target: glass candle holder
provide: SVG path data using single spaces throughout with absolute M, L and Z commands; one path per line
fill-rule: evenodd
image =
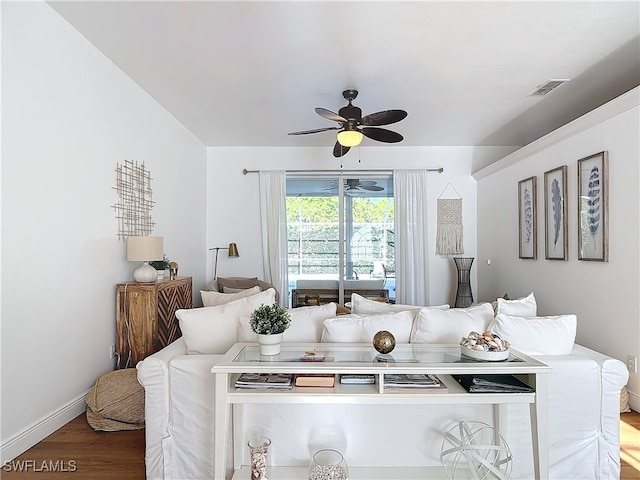
M 332 449 L 323 449 L 316 452 L 311 459 L 309 466 L 309 480 L 348 480 L 348 469 L 346 461 L 341 453 Z
M 267 458 L 269 449 L 271 442 L 269 438 L 262 436 L 257 436 L 250 439 L 248 443 L 248 446 L 250 450 L 251 472 L 251 480 L 268 480 L 268 465 Z

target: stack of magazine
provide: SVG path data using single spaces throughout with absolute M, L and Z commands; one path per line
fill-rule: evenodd
M 526 393 L 535 392 L 534 388 L 526 384 L 512 375 L 452 375 L 455 380 L 470 393 Z
M 291 389 L 293 385 L 293 375 L 289 374 L 255 373 L 242 373 L 235 383 L 235 388 L 256 389 Z
M 446 385 L 435 375 L 431 374 L 384 374 L 384 381 L 385 389 L 392 391 L 418 391 L 422 393 L 426 391 L 442 392 L 447 389 Z
M 358 385 L 375 384 L 375 375 L 371 374 L 340 374 L 340 383 L 347 385 Z

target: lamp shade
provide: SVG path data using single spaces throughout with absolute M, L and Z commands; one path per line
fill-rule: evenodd
M 229 252 L 228 253 L 228 257 L 236 258 L 240 256 L 239 255 L 236 243 L 230 243 L 228 248 Z
M 356 130 L 345 130 L 337 133 L 337 140 L 342 146 L 347 147 L 352 147 L 356 146 L 360 144 L 363 138 L 363 134 Z
M 127 238 L 127 261 L 140 261 L 144 262 L 151 261 L 163 260 L 164 254 L 163 237 L 151 236 L 131 236 Z

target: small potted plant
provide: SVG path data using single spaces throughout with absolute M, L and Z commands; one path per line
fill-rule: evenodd
M 261 355 L 275 355 L 280 353 L 280 345 L 284 332 L 290 325 L 290 316 L 289 311 L 285 308 L 275 303 L 271 305 L 263 304 L 252 312 L 250 316 L 250 327 L 257 335 Z
M 169 267 L 169 259 L 165 256 L 167 255 L 163 255 L 163 260 L 154 261 L 150 261 L 149 263 L 152 267 L 156 269 L 158 276 L 157 278 L 160 280 L 164 278 L 165 272 Z

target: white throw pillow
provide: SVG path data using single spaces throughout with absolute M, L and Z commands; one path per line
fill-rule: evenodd
M 533 292 L 528 295 L 514 300 L 509 300 L 502 298 L 497 298 L 497 303 L 496 314 L 502 314 L 525 317 L 535 317 L 537 314 L 537 304 Z
M 577 318 L 575 314 L 541 317 L 523 317 L 498 314 L 490 326 L 491 331 L 507 341 L 516 349 L 528 355 L 567 355 L 571 353 L 575 340 L 577 324 Z
M 247 321 L 252 311 L 263 304 L 273 304 L 275 300 L 275 290 L 271 289 L 218 306 L 176 310 L 176 314 L 187 348 L 187 354 L 219 354 L 224 353 L 238 341 L 237 322 L 239 317 L 246 317 Z
M 337 305 L 334 303 L 322 304 L 324 305 L 314 306 L 299 307 L 289 310 L 291 321 L 289 328 L 284 333 L 283 338 L 283 342 L 317 343 L 320 341 L 324 320 L 336 316 Z M 250 327 L 249 317 L 238 318 L 238 342 L 252 343 L 257 341 L 256 334 Z
M 358 315 L 371 314 L 391 313 L 395 312 L 411 310 L 417 310 L 421 307 L 412 305 L 390 304 L 368 299 L 356 293 L 351 293 L 351 312 Z
M 391 313 L 410 310 L 415 312 L 419 310 L 423 307 L 413 305 L 391 304 L 368 299 L 356 293 L 352 293 L 351 298 L 351 312 L 358 315 L 369 314 L 380 314 Z M 428 307 L 431 308 L 448 309 L 450 305 L 441 305 L 439 306 Z
M 420 310 L 416 318 L 415 327 L 411 335 L 411 343 L 425 343 L 458 344 L 462 337 L 466 337 L 472 330 L 481 333 L 486 331 L 494 316 L 494 312 L 490 303 L 482 303 L 482 304 L 466 308 L 455 308 L 444 310 L 426 307 Z
M 214 291 L 208 291 L 202 290 L 200 291 L 203 304 L 206 307 L 222 305 L 238 299 L 250 296 L 260 292 L 261 290 L 259 286 L 255 286 L 248 289 L 238 291 L 237 293 L 222 293 Z
M 325 343 L 363 342 L 367 343 L 371 343 L 375 334 L 382 330 L 387 330 L 393 334 L 397 343 L 408 343 L 415 314 L 415 312 L 409 310 L 400 312 L 366 316 L 361 316 L 353 314 L 349 315 L 343 315 L 338 317 L 325 320 L 321 341 Z

